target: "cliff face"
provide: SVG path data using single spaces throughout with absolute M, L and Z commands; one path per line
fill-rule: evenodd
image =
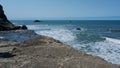
M 4 13 L 4 11 L 2 5 L 0 5 L 0 31 L 6 31 L 10 30 L 23 29 L 27 29 L 27 27 L 25 26 L 20 27 L 22 26 L 16 26 L 10 22 L 7 18 L 7 17 Z

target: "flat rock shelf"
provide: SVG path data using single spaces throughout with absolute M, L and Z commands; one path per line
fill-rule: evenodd
M 72 48 L 68 45 L 66 45 L 57 40 L 54 39 L 49 37 L 43 36 L 37 36 L 39 37 L 31 38 L 31 39 L 20 42 L 10 41 L 1 41 L 0 46 L 0 68 L 120 68 L 120 65 L 118 65 L 112 64 L 98 57 L 86 54 L 86 53 L 78 51 Z

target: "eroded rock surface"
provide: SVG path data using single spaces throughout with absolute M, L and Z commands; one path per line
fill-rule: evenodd
M 3 51 L 3 49 L 6 49 L 6 52 L 5 52 L 5 50 L 4 50 L 4 53 L 3 52 L 1 54 L 4 54 L 4 55 L 6 54 L 10 56 L 9 58 L 5 58 L 5 57 L 0 57 L 0 68 L 2 67 L 2 68 L 119 68 L 120 66 L 119 65 L 112 64 L 98 57 L 95 56 L 89 55 L 83 52 L 78 51 L 68 46 L 68 45 L 66 45 L 57 40 L 54 40 L 53 38 L 45 37 L 45 36 L 42 36 L 42 37 L 37 37 L 38 38 L 31 39 L 20 43 L 14 42 L 14 44 L 11 44 L 10 43 L 5 45 L 1 47 Z M 10 48 L 11 47 L 12 48 L 7 50 L 8 47 Z M 6 53 L 7 51 L 8 53 Z

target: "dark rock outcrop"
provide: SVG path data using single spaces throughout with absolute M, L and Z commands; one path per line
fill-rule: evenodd
M 76 30 L 81 30 L 81 28 L 76 28 Z
M 42 22 L 39 20 L 34 20 L 34 22 Z
M 21 28 L 21 26 L 17 26 L 13 24 L 8 20 L 6 14 L 5 16 L 4 11 L 2 5 L 0 5 L 0 31 L 4 31 L 13 30 L 23 29 L 27 29 L 27 28 L 24 24 Z
M 26 25 L 24 25 L 20 28 L 24 29 L 27 29 Z

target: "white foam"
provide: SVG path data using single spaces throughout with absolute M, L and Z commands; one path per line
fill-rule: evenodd
M 51 26 L 45 25 L 27 25 L 28 29 L 30 29 L 35 30 L 35 31 L 37 34 L 46 36 L 53 37 L 55 39 L 59 40 L 63 42 L 73 41 L 75 38 L 74 34 L 69 30 L 63 27 L 66 27 L 63 25 L 55 26 L 57 25 L 49 25 Z
M 114 43 L 120 44 L 120 40 L 111 38 L 106 37 L 106 40 Z
M 60 26 L 56 27 L 58 26 L 53 27 L 47 26 L 42 27 L 34 25 L 28 27 L 31 29 L 38 29 L 42 28 L 43 29 L 49 28 L 52 30 L 37 30 L 36 33 L 38 34 L 47 36 L 52 37 L 55 39 L 59 40 L 66 43 L 79 50 L 85 51 L 86 53 L 98 56 L 104 59 L 109 62 L 113 63 L 114 64 L 120 64 L 120 40 L 116 39 L 112 39 L 112 38 L 105 37 L 106 39 L 106 40 L 98 42 L 93 42 L 85 44 L 80 44 L 79 42 L 75 41 L 76 39 L 76 35 L 74 35 L 74 33 L 67 29 L 62 27 L 63 26 Z
M 38 30 L 42 28 L 47 28 L 49 26 L 47 25 L 27 25 L 28 29 L 33 30 Z
M 52 37 L 55 39 L 59 40 L 63 42 L 73 41 L 75 38 L 75 37 L 72 32 L 66 29 L 52 29 L 48 31 L 36 31 L 37 34 L 43 35 L 47 36 Z
M 4 37 L 0 37 L 0 39 L 4 39 Z
M 114 43 L 110 41 L 104 40 L 106 41 L 97 42 L 93 43 L 92 41 L 92 43 L 84 44 L 77 44 L 77 43 L 73 45 L 73 47 L 79 50 L 81 50 L 87 52 L 89 54 L 95 55 L 100 57 L 104 59 L 109 62 L 113 63 L 114 64 L 120 64 L 120 44 Z

